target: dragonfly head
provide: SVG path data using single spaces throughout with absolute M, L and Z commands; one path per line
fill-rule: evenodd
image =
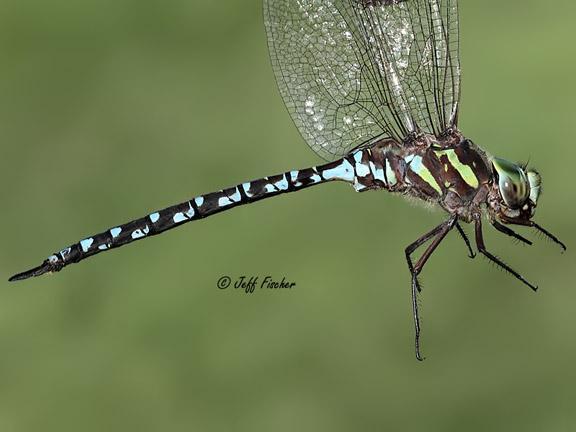
M 504 222 L 515 222 L 517 223 L 528 222 L 534 215 L 541 189 L 541 177 L 536 171 L 503 159 L 495 158 L 491 159 L 494 177 L 493 187 L 489 199 L 489 207 L 496 217 Z
M 565 252 L 566 246 L 555 236 L 532 220 L 541 191 L 541 177 L 535 170 L 498 158 L 491 159 L 493 171 L 493 182 L 487 198 L 488 210 L 490 217 L 493 221 L 500 221 L 507 224 L 523 225 L 537 229 L 549 239 L 561 247 Z M 508 234 L 521 239 L 518 235 L 509 231 Z M 530 243 L 524 239 L 525 242 Z

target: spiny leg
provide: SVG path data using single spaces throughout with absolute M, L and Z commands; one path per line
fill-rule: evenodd
M 458 221 L 454 224 L 466 245 L 468 249 L 469 253 L 469 258 L 474 259 L 476 255 L 472 248 L 471 244 L 465 232 L 461 226 Z
M 441 242 L 453 227 L 457 220 L 457 216 L 454 215 L 448 220 L 439 225 L 407 247 L 405 251 L 408 264 L 412 278 L 411 283 L 412 293 L 412 302 L 413 316 L 415 328 L 415 346 L 416 358 L 421 361 L 424 359 L 421 354 L 420 349 L 420 333 L 421 329 L 420 324 L 419 312 L 417 300 L 417 295 L 420 289 L 417 277 L 430 257 Z M 411 254 L 420 246 L 434 236 L 434 239 L 419 259 L 414 266 L 411 259 Z
M 441 224 L 422 236 L 411 244 L 405 249 L 405 254 L 411 277 L 411 289 L 412 307 L 415 330 L 415 346 L 416 358 L 419 360 L 423 360 L 420 352 L 420 345 L 419 341 L 420 335 L 420 323 L 417 299 L 417 293 L 421 290 L 418 283 L 417 278 L 414 271 L 414 267 L 411 258 L 411 254 L 417 250 L 422 245 L 441 231 L 443 224 Z
M 529 282 L 522 276 L 517 272 L 498 258 L 487 251 L 484 242 L 482 230 L 481 218 L 480 214 L 474 217 L 475 225 L 475 236 L 478 250 L 485 256 L 490 260 L 514 276 L 535 291 L 539 288 Z
M 497 221 L 492 221 L 491 223 L 494 228 L 501 232 L 522 242 L 529 245 L 530 245 L 534 244 L 529 240 L 518 234 L 514 231 L 506 226 L 501 224 Z
M 551 233 L 533 221 L 524 221 L 512 219 L 506 219 L 505 222 L 516 225 L 531 227 L 536 229 L 543 234 L 549 239 L 560 246 L 562 248 L 563 252 L 567 249 L 565 244 L 559 240 L 556 236 Z
M 563 242 L 562 242 L 555 236 L 539 225 L 532 221 L 531 226 L 535 228 L 555 243 L 559 245 L 565 252 L 567 248 Z

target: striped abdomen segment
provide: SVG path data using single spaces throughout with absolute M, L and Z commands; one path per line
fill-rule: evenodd
M 351 154 L 347 158 L 353 166 L 354 172 L 353 184 L 355 189 L 360 192 L 368 190 L 381 189 L 383 188 L 393 192 L 401 190 L 406 186 L 404 182 L 406 167 L 405 161 L 395 155 L 394 152 L 384 150 L 375 146 L 374 148 L 359 149 Z
M 191 200 L 154 212 L 125 224 L 113 227 L 103 232 L 86 238 L 49 256 L 40 266 L 14 276 L 10 280 L 19 280 L 60 270 L 69 264 L 78 262 L 90 256 L 158 234 L 188 222 L 204 218 L 231 208 L 281 194 L 296 191 L 311 186 L 333 180 L 345 181 L 354 184 L 357 170 L 364 170 L 351 154 L 340 160 L 317 167 L 309 168 L 264 178 L 219 191 L 196 197 Z

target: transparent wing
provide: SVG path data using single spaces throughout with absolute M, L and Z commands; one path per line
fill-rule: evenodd
M 297 127 L 312 149 L 321 156 L 328 159 L 342 156 L 353 148 L 381 137 L 389 137 L 401 141 L 411 134 L 425 132 L 437 135 L 456 124 L 460 89 L 460 71 L 458 53 L 458 21 L 457 0 L 264 0 L 264 16 L 271 60 L 282 97 Z

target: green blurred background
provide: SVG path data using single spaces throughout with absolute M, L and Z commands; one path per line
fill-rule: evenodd
M 567 254 L 544 240 L 525 248 L 489 230 L 487 245 L 542 288 L 537 295 L 483 259 L 469 260 L 457 235 L 450 235 L 425 270 L 422 300 L 425 363 L 414 360 L 408 272 L 404 260 L 403 247 L 444 218 L 385 193 L 356 194 L 345 184 L 332 184 L 248 206 L 97 257 L 52 276 L 16 284 L 2 283 L 0 294 L 0 431 L 336 431 L 409 430 L 432 431 L 571 431 L 576 429 L 576 380 L 574 222 L 576 208 L 573 180 L 576 60 L 574 54 L 576 7 L 572 2 L 461 0 L 463 95 L 460 127 L 468 137 L 500 157 L 531 161 L 543 174 L 545 188 L 536 219 L 569 244 Z M 2 234 L 0 279 L 39 263 L 49 253 L 90 234 L 204 192 L 319 162 L 297 133 L 278 95 L 268 58 L 260 1 L 4 0 L 0 4 L 0 107 Z M 216 289 L 216 280 L 225 275 L 283 276 L 298 283 L 292 291 L 243 292 Z

